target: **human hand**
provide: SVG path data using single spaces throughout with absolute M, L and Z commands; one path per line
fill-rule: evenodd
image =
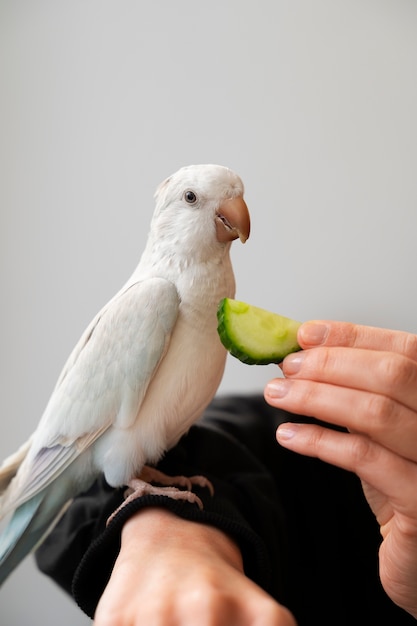
M 286 357 L 281 365 L 285 378 L 272 379 L 265 389 L 265 399 L 271 405 L 297 414 L 312 416 L 323 421 L 348 428 L 348 433 L 335 431 L 317 425 L 284 423 L 277 429 L 277 439 L 282 446 L 305 455 L 318 457 L 325 461 L 354 472 L 360 477 L 366 497 L 379 523 L 383 540 L 379 552 L 380 578 L 386 592 L 395 603 L 417 618 L 417 336 L 408 333 L 335 322 L 307 322 L 299 328 L 298 341 L 304 350 Z
M 151 624 L 155 626 L 195 626 L 232 624 L 238 626 L 297 626 L 289 611 L 278 604 L 259 587 L 244 575 L 240 551 L 233 541 L 217 528 L 185 520 L 161 508 L 144 509 L 128 520 L 123 529 L 121 549 L 109 582 L 97 607 L 94 622 L 95 626 L 133 626 L 141 624 Z

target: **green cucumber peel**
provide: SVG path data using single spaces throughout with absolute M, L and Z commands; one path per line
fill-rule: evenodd
M 231 355 L 248 365 L 264 365 L 272 363 L 279 363 L 290 353 L 302 350 L 297 341 L 297 332 L 301 322 L 243 302 L 229 298 L 223 298 L 219 304 L 217 314 L 218 325 L 217 329 L 221 342 Z

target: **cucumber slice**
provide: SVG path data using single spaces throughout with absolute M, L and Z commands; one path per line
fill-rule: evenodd
M 287 354 L 301 349 L 297 342 L 297 331 L 301 323 L 249 304 L 229 298 L 225 298 L 220 301 L 217 312 L 218 326 L 217 330 L 222 343 L 231 354 L 246 364 L 253 365 L 253 364 L 262 365 L 281 362 Z

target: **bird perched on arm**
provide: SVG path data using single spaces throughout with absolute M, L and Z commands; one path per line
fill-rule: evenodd
M 130 485 L 141 493 L 156 489 L 144 481 L 153 478 L 147 464 L 155 464 L 180 438 L 200 415 L 215 394 L 223 374 L 226 354 L 217 334 L 217 306 L 222 297 L 234 297 L 235 283 L 229 252 L 232 241 L 238 238 L 244 243 L 249 236 L 250 220 L 241 179 L 229 169 L 218 165 L 196 165 L 183 168 L 161 183 L 155 194 L 156 204 L 146 245 L 138 266 L 124 286 L 101 310 L 91 322 L 70 355 L 35 431 L 29 440 L 0 466 L 0 519 L 11 514 L 11 519 L 0 537 L 0 585 L 29 552 L 43 540 L 73 497 L 87 489 L 102 471 L 110 486 Z M 168 496 L 197 500 L 190 492 L 168 488 Z

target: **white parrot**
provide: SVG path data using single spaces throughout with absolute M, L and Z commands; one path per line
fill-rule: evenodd
M 222 297 L 234 297 L 235 283 L 229 252 L 232 240 L 239 238 L 245 243 L 250 231 L 250 216 L 243 198 L 244 188 L 241 179 L 228 168 L 217 165 L 194 165 L 183 168 L 161 183 L 155 194 L 156 204 L 146 245 L 138 266 L 122 289 L 103 307 L 87 328 L 69 357 L 35 431 L 29 440 L 0 466 L 0 518 L 13 515 L 0 538 L 0 585 L 29 552 L 43 540 L 73 497 L 90 486 L 99 473 L 103 472 L 108 483 L 114 487 L 131 484 L 142 493 L 148 487 L 136 477 L 152 478 L 146 466 L 155 463 L 173 446 L 199 416 L 215 394 L 223 374 L 226 354 L 217 334 L 217 306 Z M 190 492 L 168 489 L 168 495 L 196 500 Z

